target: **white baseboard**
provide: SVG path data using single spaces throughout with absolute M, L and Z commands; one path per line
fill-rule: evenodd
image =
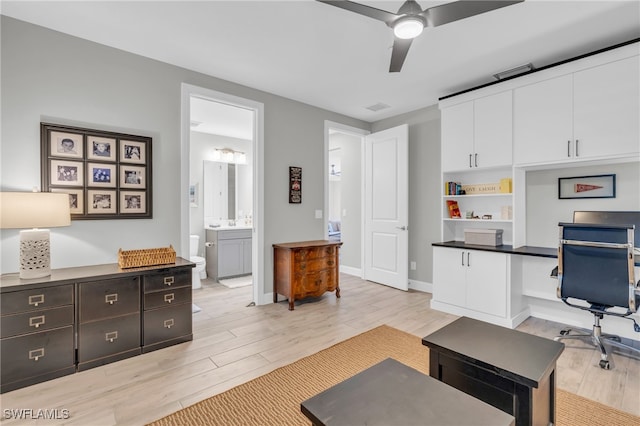
M 340 265 L 340 272 L 343 273 L 355 276 L 362 278 L 362 272 L 361 268 L 357 268 L 343 265 Z
M 413 280 L 409 279 L 409 289 L 428 293 L 432 293 L 433 291 L 433 284 L 431 283 L 421 281 Z

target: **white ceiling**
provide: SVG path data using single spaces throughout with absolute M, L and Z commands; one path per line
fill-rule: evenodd
M 461 90 L 492 81 L 494 73 L 530 62 L 539 67 L 621 42 L 640 37 L 640 1 L 562 1 L 532 0 L 438 27 L 428 29 L 414 41 L 401 73 L 389 74 L 388 70 L 393 36 L 390 28 L 370 18 L 311 0 L 265 1 L 40 1 L 4 1 L 0 5 L 2 14 L 49 28 L 272 93 L 371 122 L 438 103 L 438 98 Z M 361 1 L 369 5 L 394 12 L 401 6 L 402 1 Z M 379 102 L 391 107 L 375 113 L 364 108 Z M 424 9 L 445 1 L 418 1 Z

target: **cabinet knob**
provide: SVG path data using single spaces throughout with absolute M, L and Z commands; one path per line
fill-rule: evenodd
M 170 329 L 174 324 L 174 319 L 169 319 L 164 321 L 164 327 Z
M 118 301 L 118 295 L 117 293 L 115 294 L 111 294 L 105 295 L 105 303 L 112 305 L 116 302 Z
M 44 348 L 40 348 L 38 349 L 30 350 L 28 354 L 30 360 L 38 361 L 40 359 L 38 358 L 44 357 L 45 353 L 45 349 Z
M 29 318 L 29 326 L 32 326 L 36 328 L 39 328 L 39 326 L 45 324 L 45 315 L 40 315 L 42 316 L 33 317 Z
M 175 298 L 174 293 L 170 293 L 165 295 L 164 296 L 164 301 L 168 303 L 171 303 Z
M 164 284 L 168 286 L 172 285 L 174 282 L 174 276 L 170 276 L 168 277 L 164 277 Z

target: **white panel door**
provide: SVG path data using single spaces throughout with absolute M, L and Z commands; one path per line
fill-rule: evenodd
M 400 126 L 369 135 L 365 139 L 365 224 L 364 236 L 365 243 L 364 254 L 365 260 L 364 279 L 376 282 L 407 291 L 408 288 L 408 126 L 405 124 Z
M 468 250 L 462 250 L 438 247 L 433 247 L 433 300 L 458 306 L 466 307 L 467 301 L 466 293 L 467 281 L 467 270 Z
M 501 253 L 494 253 L 476 250 L 469 250 L 467 256 L 467 276 L 466 299 L 467 307 L 474 310 L 496 316 L 506 317 L 507 309 L 507 287 L 508 283 L 507 274 L 508 268 L 507 264 L 509 255 Z

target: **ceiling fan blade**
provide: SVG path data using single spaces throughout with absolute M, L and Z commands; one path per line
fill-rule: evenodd
M 403 39 L 395 38 L 393 46 L 389 72 L 400 72 L 402 68 L 404 62 L 413 39 Z
M 499 0 L 495 1 L 469 1 L 462 0 L 448 3 L 433 7 L 425 10 L 421 15 L 425 17 L 429 25 L 434 27 L 470 17 L 497 9 L 519 3 L 525 0 L 507 1 L 503 1 Z
M 350 1 L 342 0 L 318 0 L 317 1 L 334 6 L 372 18 L 389 24 L 398 18 L 396 14 L 372 7 Z

